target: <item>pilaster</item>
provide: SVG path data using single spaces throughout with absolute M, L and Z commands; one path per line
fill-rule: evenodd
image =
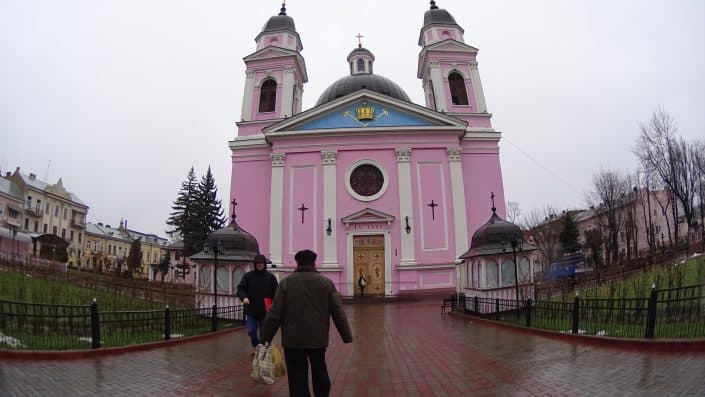
M 401 241 L 401 253 L 400 266 L 414 266 L 416 263 L 415 259 L 414 244 L 413 210 L 412 203 L 411 170 L 411 164 L 410 160 L 411 152 L 411 148 L 396 148 L 395 152 L 397 159 L 397 165 L 399 189 L 399 222 Z M 407 225 L 411 226 L 408 233 L 407 230 Z
M 461 159 L 462 149 L 459 147 L 448 147 L 447 149 L 450 172 L 451 186 L 453 209 L 455 244 L 456 258 L 458 258 L 468 249 L 467 216 L 464 195 L 465 190 L 464 185 Z
M 253 102 L 252 104 L 254 89 L 254 82 L 255 72 L 247 70 L 246 73 L 246 78 L 243 98 L 241 116 L 242 121 L 248 121 L 252 120 L 252 112 Z
M 272 163 L 271 180 L 270 215 L 270 259 L 274 265 L 281 266 L 283 262 L 282 251 L 282 246 L 283 202 L 284 165 L 286 153 L 275 153 L 270 155 Z
M 293 66 L 288 66 L 284 68 L 282 87 L 282 93 L 281 104 L 280 117 L 284 118 L 293 116 L 293 104 L 294 88 L 295 80 L 294 76 L 295 70 Z
M 487 112 L 485 98 L 482 86 L 478 69 L 478 63 L 474 62 L 470 64 L 470 68 L 471 80 L 476 101 L 477 105 L 477 113 L 483 113 Z
M 324 198 L 323 203 L 323 219 L 324 225 L 322 230 L 326 230 L 324 237 L 324 251 L 322 267 L 338 267 L 337 252 L 337 247 L 338 225 L 336 215 L 337 210 L 336 205 L 336 163 L 337 151 L 329 150 L 322 150 L 321 155 L 323 163 L 323 194 Z M 331 230 L 330 235 L 327 230 Z
M 447 111 L 445 92 L 442 75 L 440 67 L 440 62 L 436 61 L 429 62 L 431 84 L 434 97 L 434 101 L 436 106 L 436 110 L 442 112 Z

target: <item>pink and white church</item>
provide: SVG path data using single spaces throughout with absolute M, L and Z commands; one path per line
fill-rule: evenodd
M 416 72 L 425 95 L 425 105 L 412 103 L 403 89 L 388 78 L 374 73 L 375 55 L 361 45 L 351 51 L 344 65 L 341 59 L 341 73 L 349 72 L 322 92 L 313 108 L 302 110 L 303 88 L 308 79 L 301 38 L 284 6 L 279 14 L 270 18 L 256 37 L 256 51 L 245 57 L 246 71 L 242 110 L 237 135 L 229 144 L 232 154 L 231 199 L 238 199 L 237 224 L 256 238 L 261 252 L 271 259 L 281 277 L 295 269 L 294 254 L 304 248 L 318 252 L 317 269 L 335 282 L 342 296 L 359 295 L 358 280 L 361 275 L 368 281 L 364 293 L 391 297 L 407 293 L 455 291 L 462 270 L 460 256 L 468 250 L 472 234 L 491 217 L 490 194 L 495 192 L 498 215 L 505 216 L 504 197 L 498 144 L 502 135 L 492 128 L 478 69 L 478 49 L 465 43 L 464 31 L 451 14 L 431 1 L 431 8 L 425 12 L 418 43 L 421 48 Z

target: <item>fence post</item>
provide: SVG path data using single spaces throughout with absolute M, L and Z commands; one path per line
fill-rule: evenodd
M 656 319 L 656 311 L 658 291 L 657 291 L 655 282 L 653 283 L 648 303 L 647 316 L 646 327 L 645 338 L 652 339 L 654 338 L 655 325 Z
M 95 348 L 100 348 L 100 329 L 98 308 L 96 298 L 94 298 L 90 306 L 91 330 L 91 338 L 92 348 L 97 349 Z
M 170 340 L 171 328 L 171 313 L 169 305 L 166 305 L 164 315 L 164 339 L 166 340 Z
M 465 312 L 465 305 L 466 307 L 465 298 L 465 294 L 463 293 L 459 293 L 458 296 L 458 308 L 457 308 L 459 312 Z
M 212 307 L 212 332 L 216 332 L 217 330 L 218 325 L 217 312 L 217 308 L 216 304 L 213 304 Z
M 526 325 L 527 327 L 531 327 L 531 317 L 532 303 L 532 299 L 530 298 L 528 298 L 526 302 Z
M 477 296 L 474 296 L 474 309 L 476 314 L 479 314 L 478 306 L 479 302 L 479 300 Z
M 573 307 L 572 320 L 572 327 L 571 331 L 573 334 L 577 334 L 579 329 L 579 319 L 580 303 L 580 299 L 577 293 L 576 294 Z
M 499 320 L 500 316 L 499 315 L 499 307 L 500 309 L 499 302 L 499 298 L 496 298 L 495 303 L 495 316 L 496 320 Z

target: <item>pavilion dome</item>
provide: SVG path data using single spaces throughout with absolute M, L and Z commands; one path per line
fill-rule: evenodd
M 252 261 L 255 255 L 259 254 L 259 246 L 257 240 L 249 233 L 240 227 L 234 218 L 228 226 L 210 233 L 206 239 L 206 243 L 210 246 L 214 246 L 218 242 L 222 243 L 223 253 L 218 256 L 219 259 L 236 261 Z M 213 259 L 214 257 L 212 252 L 206 253 L 202 251 L 191 256 L 191 259 L 200 260 Z
M 471 241 L 469 250 L 459 258 L 466 258 L 484 255 L 496 254 L 506 252 L 502 248 L 502 243 L 509 243 L 515 235 L 522 236 L 520 227 L 515 224 L 502 219 L 494 211 L 488 222 L 479 228 L 473 235 Z

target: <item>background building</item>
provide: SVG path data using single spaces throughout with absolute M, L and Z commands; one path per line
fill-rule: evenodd
M 19 227 L 21 231 L 36 236 L 43 234 L 52 234 L 61 238 L 68 244 L 67 252 L 69 265 L 80 267 L 85 245 L 84 237 L 86 224 L 86 218 L 89 207 L 76 196 L 65 188 L 61 178 L 54 184 L 50 184 L 37 178 L 35 174 L 31 173 L 29 175 L 22 173 L 19 166 L 13 174 L 7 173 L 4 178 L 14 184 L 23 197 L 24 203 L 21 225 Z

